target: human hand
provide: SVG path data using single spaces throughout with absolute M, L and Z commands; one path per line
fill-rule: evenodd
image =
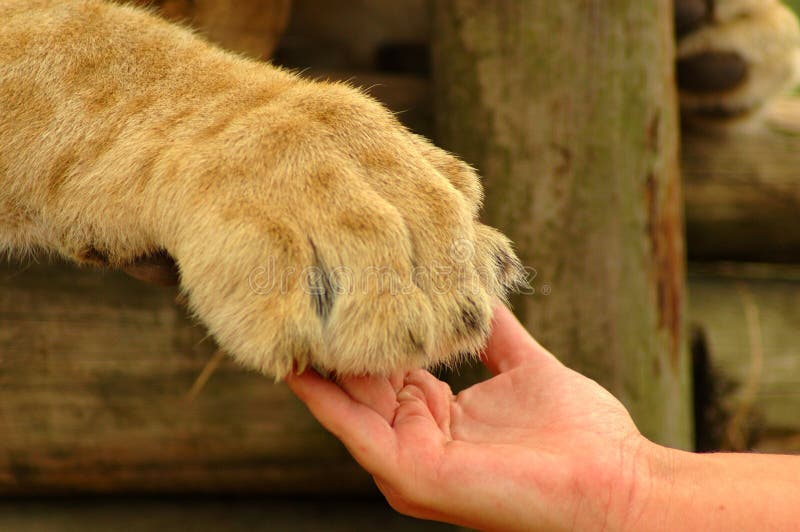
M 290 388 L 304 401 L 318 420 L 345 444 L 353 456 L 373 477 L 390 504 L 404 514 L 482 529 L 539 530 L 622 528 L 642 506 L 640 485 L 653 463 L 655 446 L 641 436 L 623 405 L 597 383 L 569 369 L 537 343 L 503 305 L 496 308 L 492 333 L 483 360 L 495 376 L 454 396 L 448 385 L 422 369 L 390 378 L 367 377 L 344 380 L 339 386 L 310 371 L 286 378 Z

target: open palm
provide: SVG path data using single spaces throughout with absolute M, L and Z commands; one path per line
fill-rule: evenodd
M 448 386 L 423 369 L 390 378 L 367 377 L 345 380 L 338 386 L 311 372 L 288 378 L 288 383 L 321 423 L 341 439 L 361 465 L 370 472 L 391 505 L 405 514 L 486 529 L 590 529 L 611 520 L 618 525 L 629 513 L 637 472 L 645 464 L 637 463 L 638 447 L 646 444 L 623 406 L 601 386 L 564 366 L 532 339 L 505 307 L 496 308 L 492 337 L 485 353 L 485 363 L 495 376 L 454 396 Z

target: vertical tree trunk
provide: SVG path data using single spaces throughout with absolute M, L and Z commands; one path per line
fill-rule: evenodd
M 691 446 L 690 379 L 684 330 L 684 261 L 678 156 L 677 106 L 673 75 L 672 7 L 670 0 L 497 0 L 438 0 L 435 5 L 434 54 L 438 141 L 476 166 L 485 178 L 487 222 L 502 229 L 514 239 L 524 263 L 535 270 L 534 294 L 516 298 L 515 310 L 528 328 L 566 363 L 604 384 L 627 405 L 642 432 L 658 442 L 685 448 Z

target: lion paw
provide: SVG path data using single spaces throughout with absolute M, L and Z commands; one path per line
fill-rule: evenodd
M 387 109 L 348 85 L 310 82 L 276 68 L 227 53 L 145 11 L 98 0 L 34 3 L 17 0 L 3 3 L 0 42 L 15 42 L 24 33 L 26 46 L 9 47 L 0 68 L 10 112 L 0 113 L 0 175 L 12 184 L 0 188 L 0 204 L 15 209 L 0 222 L 0 247 L 49 249 L 81 263 L 124 269 L 136 277 L 166 284 L 179 279 L 187 303 L 227 352 L 248 366 L 281 378 L 298 365 L 343 374 L 385 373 L 453 361 L 480 348 L 488 334 L 492 303 L 518 281 L 520 268 L 506 238 L 477 221 L 482 191 L 473 169 L 406 130 Z M 59 24 L 42 25 L 41 19 L 58 20 Z
M 168 247 L 180 266 L 183 287 L 195 312 L 209 327 L 222 346 L 247 365 L 281 378 L 297 364 L 343 375 L 389 372 L 451 362 L 480 349 L 488 335 L 493 298 L 502 298 L 520 279 L 520 267 L 507 238 L 477 221 L 482 194 L 477 175 L 464 163 L 404 129 L 388 111 L 356 90 L 344 85 L 301 82 L 276 97 L 273 103 L 249 115 L 220 137 L 219 154 L 237 154 L 212 169 L 197 211 L 183 231 Z
M 681 106 L 686 115 L 707 122 L 728 122 L 754 115 L 770 100 L 789 88 L 798 81 L 798 59 L 800 55 L 800 28 L 793 12 L 777 0 L 676 0 L 676 28 L 679 36 L 677 72 Z

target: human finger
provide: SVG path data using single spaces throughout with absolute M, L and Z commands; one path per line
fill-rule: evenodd
M 399 403 L 396 398 L 397 390 L 391 379 L 385 377 L 373 376 L 362 376 L 358 377 L 343 378 L 339 383 L 342 389 L 355 400 L 373 409 L 384 418 L 387 422 L 391 424 L 394 418 L 395 412 Z
M 492 324 L 492 330 L 486 347 L 481 354 L 481 359 L 490 371 L 495 374 L 503 373 L 523 365 L 529 365 L 558 362 L 556 358 L 539 344 L 522 325 L 508 308 L 502 304 L 495 306 Z
M 416 386 L 422 393 L 428 409 L 439 427 L 446 436 L 448 440 L 451 439 L 450 428 L 450 416 L 453 396 L 449 385 L 433 376 L 432 374 L 424 370 L 417 370 L 409 373 L 405 380 L 405 384 Z
M 391 427 L 384 417 L 371 408 L 355 400 L 336 384 L 321 377 L 314 371 L 310 369 L 298 376 L 291 372 L 285 380 L 290 389 L 303 401 L 317 420 L 346 446 L 356 460 L 370 473 L 384 475 L 394 473 L 385 469 L 393 462 L 389 459 L 394 451 L 394 435 Z

